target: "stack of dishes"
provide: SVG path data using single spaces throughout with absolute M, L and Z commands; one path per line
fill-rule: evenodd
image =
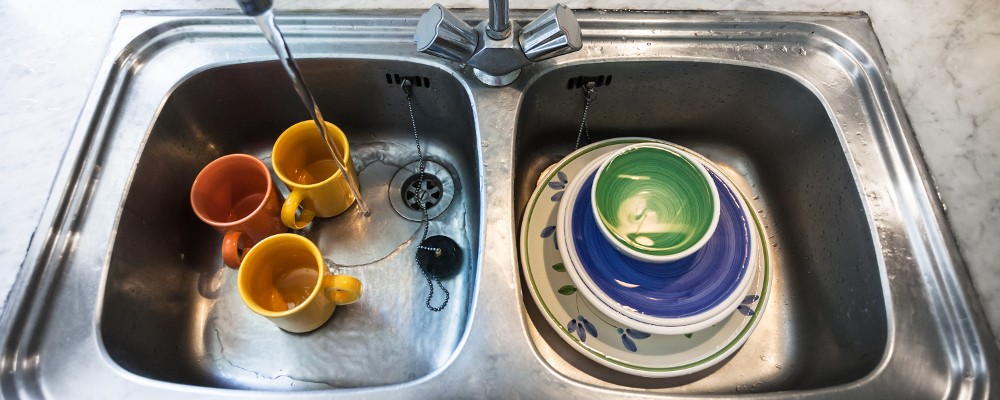
M 715 164 L 695 152 L 670 143 L 643 138 L 619 138 L 596 143 L 574 152 L 545 172 L 529 202 L 521 225 L 520 248 L 521 263 L 533 297 L 549 323 L 570 345 L 591 359 L 619 371 L 647 377 L 663 377 L 689 374 L 713 366 L 737 350 L 747 339 L 758 322 L 770 291 L 771 265 L 762 226 L 742 192 Z

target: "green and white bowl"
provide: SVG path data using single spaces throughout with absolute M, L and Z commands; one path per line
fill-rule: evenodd
M 658 143 L 642 143 L 623 148 L 610 156 L 599 168 L 592 191 L 592 211 L 604 236 L 623 254 L 641 261 L 658 263 L 679 260 L 699 250 L 714 234 L 720 215 L 719 195 L 711 177 L 703 165 L 672 146 Z

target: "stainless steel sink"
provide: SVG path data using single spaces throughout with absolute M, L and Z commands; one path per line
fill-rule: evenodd
M 287 334 L 243 305 L 236 287 L 236 273 L 221 264 L 221 236 L 190 212 L 190 184 L 203 166 L 223 154 L 250 153 L 269 162 L 272 145 L 285 128 L 308 118 L 277 61 L 234 64 L 196 72 L 173 89 L 160 107 L 141 151 L 124 202 L 111 251 L 103 298 L 99 307 L 101 339 L 110 358 L 130 372 L 153 379 L 194 385 L 254 389 L 299 389 L 380 386 L 415 380 L 441 367 L 454 352 L 466 328 L 479 261 L 480 193 L 478 189 L 478 153 L 470 97 L 457 79 L 440 69 L 414 63 L 387 60 L 324 59 L 303 61 L 302 69 L 329 118 L 347 133 L 366 199 L 376 215 L 366 221 L 353 209 L 335 219 L 318 220 L 305 230 L 339 272 L 360 278 L 367 289 L 362 302 L 339 308 L 325 328 L 306 334 Z M 451 292 L 448 312 L 433 313 L 424 308 L 426 281 L 412 258 L 420 239 L 420 224 L 404 219 L 390 207 L 390 196 L 402 196 L 398 188 L 389 188 L 391 177 L 417 157 L 405 94 L 394 81 L 398 74 L 421 77 L 414 106 L 426 157 L 447 167 L 455 178 L 456 195 L 446 212 L 431 222 L 430 233 L 451 236 L 465 250 L 465 267 L 444 282 Z
M 522 290 L 535 332 L 533 338 L 536 346 L 563 359 L 552 366 L 569 376 L 620 386 L 684 392 L 729 394 L 823 388 L 861 378 L 875 369 L 885 350 L 888 328 L 885 299 L 878 264 L 878 251 L 868 224 L 862 197 L 832 120 L 820 100 L 809 88 L 784 74 L 756 67 L 702 62 L 623 61 L 567 66 L 542 75 L 525 90 L 515 138 L 514 193 L 515 215 L 521 215 L 542 170 L 570 152 L 575 144 L 584 105 L 581 91 L 574 88 L 578 76 L 611 79 L 610 84 L 595 88 L 597 97 L 588 110 L 589 133 L 593 141 L 623 136 L 651 137 L 675 142 L 704 154 L 724 168 L 750 197 L 768 232 L 775 267 L 774 294 L 760 325 L 742 350 L 722 366 L 690 377 L 670 379 L 637 378 L 599 366 L 569 347 L 542 318 L 525 286 Z
M 347 132 L 375 222 L 363 230 L 354 213 L 321 221 L 301 232 L 318 243 L 332 268 L 362 278 L 367 288 L 361 303 L 339 308 L 330 322 L 309 335 L 286 334 L 245 308 L 235 292 L 233 271 L 223 268 L 218 255 L 220 236 L 196 219 L 187 203 L 187 189 L 200 168 L 219 155 L 243 151 L 267 160 L 272 142 L 285 127 L 308 118 L 253 21 L 240 15 L 134 12 L 122 17 L 56 183 L 59 195 L 50 200 L 1 322 L 0 393 L 6 398 L 279 398 L 334 397 L 395 398 L 486 397 L 566 398 L 677 396 L 784 398 L 983 398 L 995 393 L 1000 359 L 909 126 L 866 15 L 589 11 L 577 12 L 585 39 L 582 51 L 526 67 L 512 86 L 485 88 L 463 66 L 418 53 L 411 42 L 419 11 L 290 14 L 278 18 L 326 117 Z M 775 290 L 757 331 L 731 359 L 693 376 L 667 379 L 638 378 L 611 371 L 575 353 L 542 321 L 519 272 L 516 242 L 521 213 L 541 171 L 573 149 L 584 103 L 575 78 L 605 76 L 590 110 L 591 141 L 620 136 L 650 136 L 689 146 L 721 164 L 751 197 L 773 243 Z M 452 175 L 457 189 L 451 206 L 431 223 L 431 231 L 457 239 L 467 259 L 460 273 L 444 282 L 452 294 L 449 307 L 439 314 L 426 309 L 427 284 L 412 262 L 419 225 L 396 215 L 387 204 L 391 175 L 416 158 L 408 112 L 395 75 L 421 77 L 413 99 L 417 125 L 430 157 Z M 510 16 L 523 25 L 540 12 L 515 10 Z M 468 20 L 482 19 L 483 9 L 459 13 Z

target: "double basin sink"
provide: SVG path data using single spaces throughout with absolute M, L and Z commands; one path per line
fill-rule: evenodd
M 771 398 L 979 398 L 996 391 L 997 353 L 875 37 L 866 15 L 588 11 L 577 12 L 585 39 L 582 51 L 527 67 L 511 86 L 486 88 L 463 66 L 417 53 L 411 39 L 419 11 L 287 14 L 277 19 L 325 116 L 347 133 L 365 195 L 374 212 L 371 222 L 352 214 L 317 222 L 300 232 L 319 244 L 332 268 L 362 279 L 366 295 L 356 304 L 339 308 L 326 326 L 307 334 L 286 334 L 242 305 L 235 287 L 236 272 L 224 268 L 218 251 L 222 237 L 195 217 L 188 202 L 190 184 L 203 166 L 223 154 L 248 153 L 268 161 L 272 143 L 285 128 L 308 117 L 253 20 L 232 14 L 125 13 L 59 172 L 53 194 L 0 324 L 4 344 L 0 368 L 0 392 L 6 398 L 173 398 L 438 397 L 747 396 Z M 661 379 L 634 377 L 600 366 L 570 348 L 542 318 L 521 276 L 516 243 L 523 211 L 542 171 L 574 150 L 584 106 L 582 85 L 598 83 L 588 117 L 590 141 L 633 135 L 668 140 L 700 152 L 719 164 L 751 199 L 772 245 L 774 291 L 759 326 L 740 351 L 715 367 L 691 376 Z M 421 224 L 401 218 L 390 206 L 392 175 L 417 158 L 406 97 L 398 82 L 414 80 L 413 115 L 427 159 L 443 166 L 454 184 L 451 204 L 430 222 L 430 233 L 450 236 L 463 250 L 463 267 L 442 283 L 451 290 L 449 306 L 437 314 L 426 309 L 427 282 L 413 261 Z M 537 12 L 515 11 L 513 19 L 529 21 Z M 458 14 L 470 21 L 484 17 L 475 10 Z

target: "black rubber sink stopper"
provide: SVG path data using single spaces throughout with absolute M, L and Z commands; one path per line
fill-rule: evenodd
M 447 305 L 451 295 L 441 283 L 441 279 L 450 275 L 460 266 L 462 257 L 461 250 L 453 240 L 445 236 L 437 235 L 423 240 L 417 248 L 415 258 L 427 280 L 430 290 L 426 303 L 427 308 L 435 312 L 443 310 Z M 429 305 L 434 293 L 432 278 L 445 294 L 445 300 L 438 308 Z M 426 227 L 424 235 L 426 236 Z
M 444 278 L 455 272 L 461 264 L 462 258 L 462 253 L 456 242 L 446 236 L 439 235 L 428 238 L 419 244 L 416 254 L 416 258 L 421 268 L 425 274 L 437 278 Z

